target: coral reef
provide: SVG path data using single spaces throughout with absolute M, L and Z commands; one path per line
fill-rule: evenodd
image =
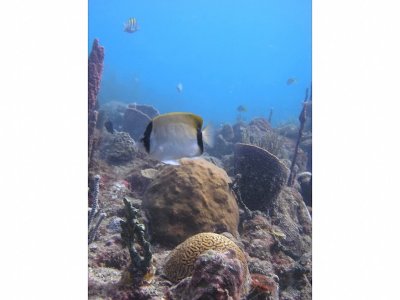
M 198 256 L 194 264 L 192 276 L 183 280 L 179 283 L 169 289 L 168 296 L 173 300 L 190 300 L 211 299 L 222 300 L 226 299 L 237 300 L 241 300 L 241 294 L 245 294 L 246 277 L 240 261 L 235 258 L 236 252 L 232 250 L 222 253 L 213 250 L 209 250 Z
M 102 157 L 107 160 L 111 164 L 122 164 L 130 161 L 134 159 L 138 150 L 135 142 L 128 133 L 124 132 L 117 132 L 114 134 L 109 134 L 105 136 L 108 138 L 104 138 L 100 151 Z
M 281 136 L 264 119 L 258 118 L 247 124 L 243 122 L 233 125 L 226 124 L 217 132 L 225 148 L 211 148 L 199 159 L 182 159 L 179 166 L 164 165 L 139 152 L 135 152 L 134 158 L 121 163 L 115 163 L 104 155 L 110 150 L 114 135 L 99 127 L 95 130 L 95 138 L 100 138 L 104 147 L 93 147 L 93 164 L 90 169 L 89 184 L 90 228 L 93 234 L 89 246 L 89 300 L 147 299 L 224 299 L 311 300 L 311 207 L 307 207 L 311 202 L 311 174 L 306 164 L 308 151 L 311 147 L 311 133 L 306 133 L 301 142 L 294 171 L 297 176 L 293 187 L 284 187 L 288 171 L 281 162 L 290 167 L 297 140 Z M 121 105 L 110 107 L 102 106 L 108 118 L 120 132 L 126 110 L 135 109 L 151 118 L 158 113 L 154 108 L 137 104 Z M 275 134 L 282 144 L 276 156 L 254 145 L 234 144 L 248 138 L 250 142 L 266 148 L 271 147 L 265 144 L 269 134 Z M 125 198 L 129 201 L 128 210 L 121 200 Z M 198 232 L 205 234 L 208 238 L 197 238 Z M 121 150 L 130 146 L 125 143 L 121 143 Z M 126 140 L 132 141 L 128 134 L 124 133 Z M 175 250 L 170 249 L 182 242 Z M 249 205 L 254 199 L 255 207 Z M 151 236 L 151 245 L 146 241 Z M 264 204 L 257 206 L 257 200 Z
M 123 116 L 127 108 L 126 104 L 115 101 L 109 101 L 111 102 L 104 103 L 99 110 L 99 116 L 97 124 L 97 128 L 101 129 L 104 125 L 105 121 L 109 120 L 113 123 L 114 129 L 120 131 L 122 130 Z
M 99 91 L 103 68 L 104 54 L 104 48 L 99 45 L 98 39 L 95 39 L 93 43 L 91 52 L 88 61 L 88 149 L 89 163 L 90 163 L 92 155 L 94 143 L 94 133 L 96 125 L 98 114 L 97 107 L 97 96 Z
M 241 174 L 242 176 L 240 183 L 240 192 L 244 203 L 252 210 L 265 210 L 271 207 L 271 205 L 278 195 L 282 188 L 286 184 L 288 170 L 280 161 L 277 157 L 265 150 L 256 146 L 252 145 L 238 143 L 235 146 L 234 162 L 235 174 Z
M 232 241 L 223 235 L 207 232 L 194 235 L 176 247 L 167 257 L 163 270 L 167 278 L 173 282 L 177 282 L 191 275 L 194 269 L 195 262 L 202 253 L 208 250 L 212 250 L 220 252 L 225 252 L 229 250 L 234 251 L 242 266 L 245 278 L 247 278 L 248 270 L 247 261 L 245 255 L 239 247 Z
M 280 229 L 285 234 L 285 239 L 282 239 L 280 245 L 283 251 L 295 259 L 299 259 L 306 252 L 311 250 L 311 228 L 312 224 L 310 215 L 299 192 L 296 189 L 288 187 L 284 187 L 277 199 L 271 212 L 272 223 L 278 225 Z
M 283 137 L 274 132 L 267 121 L 262 118 L 254 118 L 249 124 L 246 128 L 242 130 L 241 134 L 241 138 L 239 142 L 242 143 L 254 145 L 264 149 L 276 156 L 280 156 L 281 154 L 283 143 Z
M 143 201 L 143 207 L 150 222 L 149 226 L 153 241 L 167 246 L 175 246 L 194 234 L 207 231 L 214 232 L 222 232 L 227 231 L 236 236 L 239 219 L 238 206 L 229 186 L 230 179 L 224 170 L 203 159 L 180 159 L 180 166 L 165 165 L 157 174 L 146 190 Z
M 254 213 L 253 218 L 245 221 L 241 235 L 245 251 L 249 254 L 248 265 L 253 278 L 254 273 L 266 275 L 268 277 L 279 283 L 279 299 L 311 299 L 311 224 L 304 207 L 301 203 L 301 197 L 293 188 L 285 187 L 279 196 L 270 217 L 260 212 Z M 251 292 L 248 297 L 257 295 L 253 281 Z M 256 299 L 263 294 L 258 287 L 257 290 L 262 294 L 253 299 Z M 260 299 L 273 299 L 272 294 L 267 298 Z

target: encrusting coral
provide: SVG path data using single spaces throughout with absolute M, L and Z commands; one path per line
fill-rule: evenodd
M 222 235 L 209 232 L 205 232 L 194 235 L 176 247 L 167 257 L 163 270 L 167 278 L 173 282 L 177 282 L 191 275 L 194 269 L 195 262 L 202 253 L 208 250 L 212 250 L 223 253 L 230 250 L 234 251 L 242 266 L 245 278 L 248 276 L 248 270 L 247 261 L 245 255 L 242 251 L 233 241 Z

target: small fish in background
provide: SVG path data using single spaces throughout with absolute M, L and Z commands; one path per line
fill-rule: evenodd
M 176 87 L 177 90 L 180 94 L 183 90 L 183 84 L 182 83 L 178 83 Z
M 295 78 L 288 78 L 286 83 L 287 85 L 291 85 L 297 83 L 297 79 Z
M 243 115 L 246 111 L 247 113 L 247 108 L 243 105 L 239 105 L 236 110 L 237 110 L 238 114 L 236 120 L 238 123 L 242 123 L 241 122 L 245 121 L 245 119 Z
M 191 113 L 177 112 L 159 115 L 152 119 L 146 128 L 143 136 L 140 141 L 143 145 L 145 150 L 151 157 L 168 164 L 179 165 L 178 159 L 185 157 L 196 157 L 201 155 L 204 151 L 204 143 L 213 147 L 213 134 L 211 126 L 207 126 L 202 130 L 203 120 L 200 116 Z
M 104 124 L 104 126 L 109 133 L 114 134 L 115 132 L 114 128 L 113 127 L 113 123 L 109 120 L 107 120 Z
M 241 105 L 240 104 L 237 108 L 237 110 L 239 113 L 246 112 L 247 112 L 247 108 L 245 106 Z
M 139 30 L 139 27 L 136 18 L 129 18 L 127 22 L 124 25 L 124 32 L 133 33 Z

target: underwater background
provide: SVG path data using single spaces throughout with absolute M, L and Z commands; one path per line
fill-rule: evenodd
M 88 37 L 88 49 L 91 50 L 94 38 L 98 38 L 105 49 L 104 68 L 98 101 L 101 105 L 112 101 L 153 105 L 162 113 L 174 111 L 188 111 L 202 116 L 206 123 L 211 122 L 216 125 L 236 122 L 239 104 L 246 108 L 243 119 L 248 122 L 255 117 L 267 117 L 273 108 L 272 125 L 276 126 L 284 122 L 297 120 L 305 93 L 311 82 L 311 1 L 284 0 L 280 1 L 257 0 L 248 2 L 240 1 L 185 1 L 181 0 L 163 1 L 119 1 L 89 0 Z M 124 32 L 124 23 L 130 18 L 136 18 L 140 30 L 133 33 Z M 180 83 L 182 88 L 180 93 L 177 88 Z
M 196 299 L 271 300 L 311 300 L 312 294 L 312 113 L 311 64 L 311 3 L 253 1 L 246 5 L 238 1 L 199 2 L 169 1 L 121 2 L 89 1 L 88 76 L 88 299 L 151 299 L 188 300 Z

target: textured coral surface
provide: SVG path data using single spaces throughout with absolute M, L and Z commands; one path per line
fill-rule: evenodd
M 193 271 L 195 262 L 199 255 L 208 250 L 212 250 L 220 252 L 225 252 L 229 250 L 233 250 L 241 262 L 245 274 L 247 274 L 247 261 L 245 255 L 235 243 L 223 235 L 208 232 L 206 233 L 201 233 L 193 236 L 176 247 L 167 258 L 164 268 L 165 275 L 173 282 L 177 282 L 182 279 L 191 275 Z
M 242 175 L 240 190 L 243 200 L 248 207 L 253 210 L 257 209 L 259 210 L 268 209 L 269 207 L 279 194 L 282 188 L 286 183 L 288 174 L 288 170 L 277 157 L 262 148 L 252 145 L 239 143 L 235 145 L 235 173 L 238 173 Z
M 184 300 L 207 299 L 226 300 L 224 299 L 240 300 L 242 292 L 247 294 L 246 283 L 246 278 L 240 261 L 235 258 L 235 252 L 229 251 L 222 253 L 212 250 L 208 250 L 200 255 L 195 262 L 192 276 L 183 280 L 169 290 L 169 295 L 172 300 Z
M 180 166 L 166 165 L 157 175 L 147 189 L 144 195 L 143 206 L 149 218 L 151 234 L 154 241 L 163 245 L 174 246 L 195 234 L 202 232 L 230 232 L 236 237 L 239 218 L 238 206 L 229 186 L 230 179 L 224 170 L 203 159 L 182 159 Z

